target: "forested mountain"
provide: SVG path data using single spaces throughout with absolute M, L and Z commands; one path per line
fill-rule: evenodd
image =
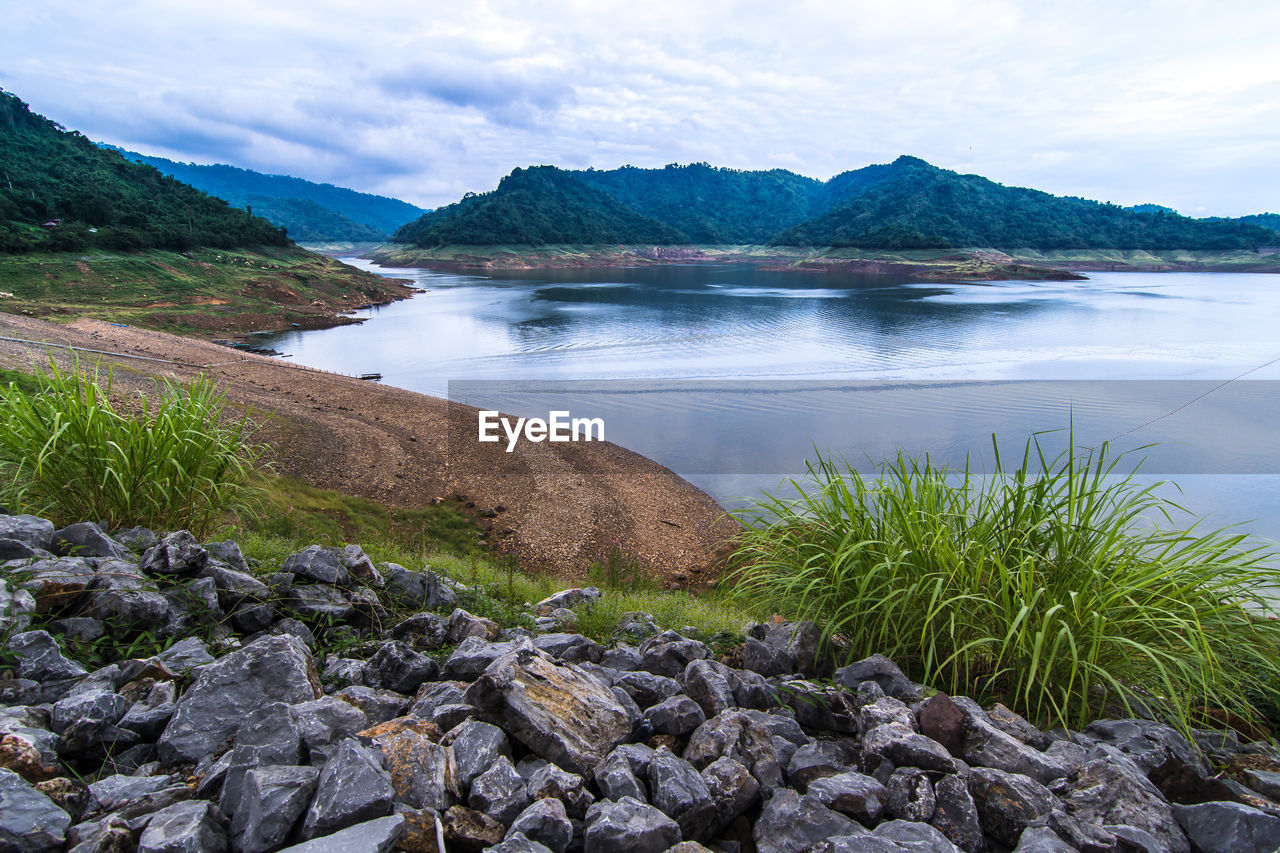
M 76 251 L 94 247 L 129 250 L 156 248 L 183 250 L 200 246 L 224 248 L 289 244 L 288 236 L 274 225 L 162 174 L 151 167 L 128 161 L 116 151 L 103 150 L 78 132 L 69 131 L 30 110 L 28 105 L 12 94 L 0 92 L 0 254 L 37 250 Z
M 654 170 L 625 167 L 616 170 L 575 172 L 545 166 L 515 171 L 492 192 L 466 198 L 402 228 L 392 239 L 432 247 L 448 244 L 642 243 L 767 243 L 800 246 L 851 246 L 884 250 L 961 247 L 1231 250 L 1275 242 L 1273 235 L 1258 224 L 1236 220 L 1187 218 L 1154 205 L 1135 210 L 1075 197 L 1060 197 L 1032 189 L 1007 187 L 984 178 L 940 169 L 918 158 L 903 156 L 893 162 L 842 173 L 823 183 L 781 170 L 753 172 L 714 168 L 702 163 Z
M 289 176 L 271 175 L 227 165 L 196 165 L 121 150 L 127 158 L 148 164 L 162 172 L 240 207 L 252 207 L 254 213 L 287 228 L 290 238 L 305 242 L 338 241 L 380 241 L 402 225 L 422 215 L 425 210 L 400 200 Z
M 1245 222 L 1260 225 L 1276 232 L 1280 232 L 1280 214 L 1274 213 L 1264 213 L 1262 214 L 1249 215 L 1239 218 Z

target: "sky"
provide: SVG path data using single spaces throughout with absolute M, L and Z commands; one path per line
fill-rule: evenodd
M 491 189 L 513 168 L 540 163 L 576 168 L 699 162 L 741 169 L 784 168 L 819 179 L 909 153 L 940 166 L 1006 183 L 1125 204 L 1155 202 L 1197 217 L 1280 211 L 1280 50 L 1280 4 L 1272 0 L 1196 2 L 978 0 L 905 2 L 666 2 L 448 2 L 183 2 L 45 2 L 10 4 L 0 34 L 0 84 L 39 112 L 98 141 L 184 161 L 229 164 L 391 195 L 428 208 Z

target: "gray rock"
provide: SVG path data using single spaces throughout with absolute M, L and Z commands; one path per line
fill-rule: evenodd
M 473 779 L 466 804 L 471 808 L 483 812 L 506 826 L 510 826 L 514 819 L 531 802 L 524 781 L 516 771 L 510 759 L 505 756 L 499 756 L 485 771 Z
M 8 650 L 14 657 L 14 669 L 19 678 L 27 678 L 42 682 L 84 677 L 88 673 L 82 666 L 66 658 L 54 638 L 45 631 L 28 631 L 11 635 L 8 642 Z
M 449 746 L 435 743 L 436 731 L 431 724 L 414 717 L 402 717 L 378 726 L 362 734 L 377 748 L 390 775 L 396 801 L 417 809 L 445 810 L 460 798 L 462 789 L 459 783 L 454 750 Z
M 654 705 L 644 712 L 644 717 L 655 734 L 663 734 L 681 736 L 691 733 L 706 721 L 706 717 L 701 707 L 688 696 L 676 695 Z
M 654 674 L 645 671 L 621 672 L 614 680 L 613 686 L 621 689 L 629 695 L 640 709 L 644 710 L 672 696 L 678 695 L 681 691 L 681 685 L 676 679 Z
M 601 595 L 600 590 L 594 586 L 585 588 L 572 588 L 558 592 L 542 600 L 535 605 L 534 612 L 540 616 L 550 615 L 554 611 L 560 609 L 571 609 L 585 603 L 599 599 Z
M 281 567 L 282 572 L 291 574 L 296 577 L 323 584 L 347 586 L 350 580 L 350 573 L 340 560 L 339 549 L 313 545 L 292 554 L 286 558 Z
M 862 705 L 858 713 L 858 732 L 864 735 L 878 726 L 890 723 L 898 723 L 914 730 L 917 730 L 917 721 L 910 708 L 905 703 L 891 697 L 880 696 Z
M 10 769 L 0 768 L 0 849 L 42 851 L 60 850 L 72 819 L 47 796 Z
M 429 571 L 415 572 L 393 563 L 382 563 L 380 568 L 384 581 L 384 593 L 393 601 L 413 608 L 433 611 L 452 608 L 456 604 L 457 596 L 455 592 L 442 583 L 438 575 Z
M 459 643 L 468 638 L 474 638 L 489 641 L 496 640 L 499 633 L 499 626 L 491 620 L 470 613 L 457 607 L 451 613 L 448 619 L 448 637 L 450 642 Z
M 460 681 L 441 681 L 424 684 L 414 698 L 409 713 L 424 718 L 430 718 L 434 709 L 442 705 L 457 704 L 462 704 L 468 684 Z
M 707 719 L 737 705 L 733 690 L 733 686 L 737 679 L 728 667 L 716 661 L 706 660 L 696 660 L 690 662 L 683 675 L 683 692 L 696 702 L 702 710 Z
M 647 768 L 655 752 L 647 746 L 636 744 L 627 744 L 616 748 L 598 764 L 594 770 L 595 783 L 605 798 L 613 800 L 620 800 L 626 796 L 641 802 L 648 802 L 647 790 L 642 779 L 647 776 Z
M 443 732 L 456 727 L 464 722 L 482 716 L 478 708 L 466 703 L 453 703 L 440 705 L 433 709 L 427 719 L 436 724 Z
M 196 670 L 195 680 L 178 701 L 174 714 L 157 744 L 159 759 L 166 765 L 196 761 L 205 756 L 225 749 L 242 720 L 252 711 L 277 701 L 294 704 L 320 697 L 319 680 L 310 654 L 302 642 L 293 637 L 271 636 L 256 641 Z
M 1047 750 L 1054 739 L 1032 725 L 1024 718 L 1004 705 L 997 703 L 986 712 L 986 718 L 994 726 L 1009 735 L 1035 749 L 1041 751 Z
M 476 851 L 498 844 L 503 840 L 507 832 L 507 828 L 497 821 L 481 812 L 462 806 L 453 806 L 440 818 L 446 845 L 449 850 Z
M 643 641 L 638 650 L 641 657 L 640 670 L 673 679 L 682 677 L 689 663 L 694 660 L 707 659 L 711 657 L 710 651 L 706 645 L 698 641 L 686 638 L 675 631 L 667 631 Z
M 934 786 L 935 808 L 930 824 L 939 831 L 954 845 L 967 853 L 975 853 L 987 849 L 976 806 L 970 793 L 965 778 L 959 775 L 946 775 Z
M 956 697 L 951 700 L 965 717 L 963 757 L 969 764 L 994 768 L 1028 776 L 1046 785 L 1067 775 L 1071 768 L 1066 762 L 1056 757 L 1061 752 L 1061 748 L 1053 755 L 1044 753 L 1038 744 L 1049 745 L 1048 739 L 1019 716 L 1000 705 L 997 718 L 990 716 L 971 700 L 965 697 Z
M 573 839 L 573 826 L 562 804 L 558 799 L 537 799 L 520 813 L 512 822 L 506 838 L 510 840 L 519 835 L 543 846 L 554 853 L 564 853 Z
M 351 576 L 370 586 L 380 588 L 384 586 L 385 580 L 359 545 L 349 544 L 338 550 L 338 560 Z
M 782 789 L 775 792 L 765 803 L 760 816 L 752 830 L 758 853 L 801 853 L 811 845 L 833 837 L 851 834 L 861 834 L 861 827 L 848 817 L 828 808 L 812 795 L 803 796 L 789 789 Z
M 60 556 L 99 557 L 122 559 L 133 558 L 133 553 L 129 548 L 108 536 L 97 524 L 90 522 L 80 522 L 55 531 L 47 549 Z
M 888 723 L 873 728 L 864 735 L 862 750 L 862 758 L 864 767 L 873 767 L 882 760 L 887 760 L 895 766 L 916 767 L 934 772 L 949 773 L 955 772 L 955 762 L 943 746 L 923 735 L 918 734 L 902 723 Z
M 850 741 L 815 740 L 803 746 L 798 747 L 788 762 L 786 775 L 789 785 L 804 793 L 811 782 L 816 779 L 835 775 L 850 769 L 856 764 L 858 756 L 856 746 Z
M 390 779 L 375 755 L 355 741 L 348 738 L 340 743 L 319 775 L 315 793 L 303 820 L 300 836 L 306 840 L 329 834 L 346 827 L 389 814 L 395 794 Z
M 743 668 L 765 677 L 787 676 L 795 673 L 797 669 L 795 659 L 783 648 L 778 648 L 754 637 L 747 636 L 744 641 L 742 656 Z
M 22 572 L 26 578 L 20 586 L 35 599 L 37 611 L 42 613 L 54 609 L 72 606 L 77 602 L 81 593 L 88 588 L 95 576 L 95 567 L 89 558 L 64 557 L 52 559 L 40 559 L 23 568 Z
M 83 594 L 84 604 L 83 615 L 112 624 L 116 628 L 124 630 L 141 628 L 154 629 L 156 625 L 166 626 L 172 623 L 172 603 L 154 584 L 139 577 L 137 587 L 115 578 L 115 583 L 105 581 L 104 569 L 101 569 L 90 589 Z
M 104 670 L 100 670 L 81 681 L 53 706 L 50 720 L 52 730 L 63 736 L 59 749 L 66 754 L 77 754 L 101 745 L 104 736 L 124 715 L 129 708 L 129 701 L 115 692 L 114 676 L 119 672 L 115 665 Z
M 450 680 L 471 682 L 478 678 L 493 662 L 507 654 L 521 648 L 532 649 L 532 643 L 523 639 L 506 642 L 492 643 L 481 637 L 468 637 L 460 643 L 442 667 L 441 677 Z
M 615 631 L 614 637 L 615 641 L 621 641 L 633 644 L 641 642 L 650 637 L 657 635 L 661 630 L 651 614 L 638 612 L 626 612 L 619 618 L 619 626 Z
M 196 800 L 172 804 L 151 816 L 139 840 L 138 853 L 220 853 L 227 849 L 226 820 L 216 806 L 205 801 Z
M 136 552 L 142 552 L 158 544 L 159 538 L 155 532 L 145 527 L 136 526 L 129 528 L 112 531 L 112 537 L 117 541 Z
M 113 814 L 94 820 L 82 822 L 71 827 L 67 834 L 66 849 L 71 853 L 114 853 L 136 849 L 137 833 L 130 829 L 127 821 L 118 815 Z
M 369 719 L 365 713 L 353 705 L 335 697 L 326 696 L 317 699 L 292 705 L 291 711 L 306 750 L 309 763 L 318 767 L 323 766 L 336 744 L 369 727 Z
M 680 830 L 677 823 L 657 809 L 629 797 L 625 797 L 616 802 L 606 800 L 594 804 L 588 811 L 585 822 L 584 853 L 617 853 L 624 850 L 630 853 L 662 853 L 681 840 Z
M 435 650 L 447 644 L 448 628 L 447 618 L 435 613 L 418 613 L 398 623 L 387 631 L 387 637 L 406 642 L 418 649 Z M 385 589 L 384 596 L 390 595 Z
M 10 561 L 19 561 L 43 558 L 51 558 L 55 555 L 44 549 L 33 548 L 22 542 L 12 539 L 0 537 L 0 563 L 6 563 Z
M 184 674 L 195 668 L 213 662 L 213 658 L 204 642 L 200 638 L 192 637 L 178 641 L 155 657 L 178 674 Z
M 766 792 L 782 785 L 782 771 L 772 732 L 766 724 L 746 710 L 729 710 L 705 722 L 691 735 L 683 757 L 699 769 L 703 769 L 722 756 L 734 759 L 745 765 Z
M 807 678 L 822 678 L 831 676 L 833 667 L 830 657 L 821 641 L 821 633 L 812 622 L 768 622 L 748 627 L 747 638 L 752 641 L 744 645 L 744 668 L 766 675 L 789 675 L 797 673 Z
M 1181 764 L 1193 767 L 1200 776 L 1209 775 L 1210 769 L 1204 759 L 1190 743 L 1174 728 L 1148 720 L 1134 719 L 1096 721 L 1085 728 L 1084 733 L 1091 739 L 1114 747 L 1127 756 L 1145 773 L 1149 774 L 1172 758 Z
M 341 690 L 334 694 L 335 697 L 352 705 L 365 714 L 371 726 L 387 722 L 404 714 L 411 701 L 409 697 L 392 691 L 359 685 L 352 685 Z
M 1076 848 L 1064 841 L 1052 830 L 1047 827 L 1028 827 L 1022 834 L 1013 853 L 1075 853 Z
M 165 775 L 144 777 L 116 774 L 104 777 L 88 785 L 89 797 L 86 813 L 129 811 L 137 811 L 129 807 L 154 802 L 151 796 L 179 784 L 176 777 Z
M 291 586 L 285 605 L 301 619 L 331 624 L 348 622 L 356 616 L 356 608 L 348 596 L 341 590 L 326 584 L 295 584 Z
M 847 771 L 836 775 L 821 777 L 809 783 L 807 796 L 830 808 L 854 818 L 863 824 L 872 824 L 879 820 L 889 802 L 889 792 L 886 787 L 874 778 L 854 771 Z
M 175 531 L 161 538 L 158 543 L 145 551 L 140 562 L 141 569 L 148 574 L 173 575 L 181 576 L 194 575 L 206 566 L 209 558 L 208 553 L 188 531 Z
M 263 853 L 277 849 L 286 842 L 311 800 L 316 788 L 319 771 L 312 767 L 276 765 L 253 768 L 246 773 L 243 780 L 243 793 L 232 816 L 230 834 L 233 848 L 240 853 Z
M 782 683 L 780 692 L 785 704 L 792 709 L 798 724 L 809 730 L 852 734 L 858 731 L 859 708 L 855 705 L 850 693 L 842 688 L 823 687 L 808 681 L 793 680 Z
M 204 547 L 212 559 L 238 572 L 248 572 L 250 567 L 239 546 L 235 541 L 228 541 L 204 543 Z
M 53 523 L 32 515 L 0 515 L 0 538 L 14 540 L 34 549 L 49 551 L 55 529 Z
M 615 746 L 629 736 L 631 728 L 629 717 L 612 693 L 574 665 L 557 666 L 544 654 L 528 647 L 510 652 L 492 663 L 467 691 L 466 701 L 480 709 L 508 733 L 538 755 L 584 777 Z
M 486 853 L 551 853 L 551 848 L 528 838 L 522 833 L 509 833 L 506 837 L 496 845 L 486 848 Z
M 525 779 L 529 796 L 535 800 L 544 799 L 555 799 L 562 803 L 568 816 L 572 819 L 582 820 L 595 799 L 587 787 L 585 779 L 581 776 L 570 773 L 552 764 L 545 764 L 527 774 L 519 766 L 516 771 Z
M 441 741 L 443 745 L 451 747 L 455 757 L 458 782 L 463 791 L 468 789 L 474 779 L 490 767 L 501 757 L 511 758 L 510 744 L 505 733 L 496 726 L 477 720 L 470 720 L 450 730 Z
M 532 641 L 535 647 L 558 660 L 569 663 L 581 663 L 586 662 L 599 663 L 603 656 L 604 650 L 599 644 L 580 634 L 564 633 L 548 633 L 535 637 Z
M 1280 801 L 1280 773 L 1272 771 L 1248 769 L 1243 769 L 1242 774 L 1248 787 L 1270 799 Z
M 219 801 L 219 807 L 225 814 L 234 816 L 242 806 L 243 782 L 247 773 L 255 767 L 274 765 L 298 766 L 303 760 L 303 742 L 301 729 L 289 704 L 277 702 L 249 711 L 237 729 Z
M 30 592 L 24 589 L 11 590 L 6 580 L 0 578 L 0 633 L 14 633 L 26 631 L 29 627 L 33 616 L 37 609 L 36 601 Z
M 706 782 L 692 764 L 674 755 L 665 746 L 657 749 L 647 768 L 651 804 L 678 822 L 683 837 L 689 839 L 709 839 L 715 823 L 715 805 Z
M 105 635 L 106 631 L 103 621 L 87 617 L 65 617 L 65 618 L 49 621 L 48 628 L 57 634 L 85 643 L 89 643 Z
M 950 841 L 937 830 L 928 824 L 905 820 L 893 820 L 881 824 L 872 831 L 872 838 L 894 844 L 896 849 L 913 853 L 956 853 L 957 849 Z
M 934 788 L 927 773 L 917 768 L 896 768 L 885 786 L 888 792 L 886 811 L 891 817 L 907 821 L 928 822 L 934 815 L 936 807 Z
M 1122 755 L 1116 754 L 1106 758 L 1095 759 L 1069 775 L 1059 790 L 1063 802 L 1072 815 L 1086 823 L 1096 825 L 1128 825 L 1148 832 L 1170 851 L 1186 853 L 1190 848 L 1169 804 L 1155 786 L 1143 774 L 1140 768 Z
M 1015 847 L 1022 832 L 1029 826 L 1043 824 L 1058 805 L 1057 800 L 1049 790 L 1031 778 L 991 768 L 971 768 L 968 775 L 968 786 L 976 807 L 982 827 L 988 836 L 1009 847 Z
M 389 853 L 400 838 L 405 829 L 405 818 L 399 814 L 364 822 L 329 835 L 282 849 L 277 853 Z
M 877 654 L 836 670 L 834 680 L 839 685 L 856 690 L 862 682 L 873 681 L 889 696 L 906 701 L 915 701 L 919 699 L 919 688 L 910 681 L 893 661 L 881 655 Z
M 753 672 L 734 671 L 737 682 L 734 686 L 734 697 L 738 706 L 742 708 L 767 710 L 779 706 L 780 702 L 778 690 L 761 676 Z
M 625 645 L 619 645 L 604 652 L 599 663 L 605 667 L 620 672 L 636 671 L 640 663 L 640 657 L 635 648 Z
M 383 642 L 375 654 L 368 662 L 366 669 L 366 684 L 384 688 L 404 694 L 415 693 L 425 681 L 433 681 L 439 676 L 439 667 L 435 660 L 414 650 L 402 641 Z
M 701 773 L 706 784 L 714 806 L 714 815 L 707 837 L 715 838 L 720 836 L 727 827 L 756 804 L 760 797 L 760 786 L 744 765 L 729 758 L 720 758 L 708 765 Z
M 17 772 L 30 782 L 36 783 L 59 775 L 58 737 L 48 729 L 49 723 L 48 715 L 43 708 L 14 706 L 0 708 L 0 766 L 6 767 Z
M 198 573 L 198 577 L 207 578 L 213 581 L 220 606 L 229 612 L 245 604 L 257 604 L 270 600 L 272 595 L 269 587 L 244 570 L 237 569 L 215 560 L 210 560 L 204 568 Z

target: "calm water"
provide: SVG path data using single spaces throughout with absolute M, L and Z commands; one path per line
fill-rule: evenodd
M 386 383 L 440 396 L 456 398 L 522 415 L 544 415 L 550 406 L 607 418 L 609 439 L 656 459 L 683 474 L 729 505 L 800 471 L 815 445 L 861 460 L 879 460 L 900 445 L 961 463 L 967 453 L 986 466 L 992 431 L 1010 453 L 1032 432 L 1075 425 L 1078 444 L 1113 439 L 1123 449 L 1158 442 L 1144 471 L 1177 477 L 1184 503 L 1219 524 L 1255 520 L 1245 529 L 1280 538 L 1280 462 L 1272 450 L 1280 404 L 1280 278 L 1259 274 L 1169 273 L 1096 273 L 1079 282 L 923 283 L 874 277 L 768 271 L 745 265 L 702 265 L 470 275 L 378 267 L 354 258 L 344 261 L 376 272 L 414 281 L 429 292 L 367 313 L 365 325 L 283 335 L 269 342 L 299 362 L 348 374 L 380 372 Z

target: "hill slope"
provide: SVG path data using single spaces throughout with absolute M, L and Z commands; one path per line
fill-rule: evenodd
M 164 158 L 121 151 L 129 159 L 148 164 L 162 172 L 240 207 L 251 206 L 256 214 L 286 228 L 293 239 L 303 241 L 362 241 L 383 239 L 402 225 L 422 215 L 425 210 L 400 200 L 289 176 L 271 175 L 227 165 L 202 165 L 172 161 Z
M 1276 232 L 1280 232 L 1280 214 L 1274 213 L 1264 213 L 1240 217 L 1240 220 L 1249 223 L 1263 226 Z
M 77 251 L 92 248 L 133 250 L 151 248 L 183 250 L 203 246 L 222 248 L 289 245 L 288 237 L 272 224 L 161 174 L 151 167 L 128 161 L 118 153 L 101 149 L 78 132 L 70 131 L 35 113 L 16 96 L 0 90 L 0 164 L 3 168 L 3 181 L 0 185 L 0 254 L 33 251 Z

